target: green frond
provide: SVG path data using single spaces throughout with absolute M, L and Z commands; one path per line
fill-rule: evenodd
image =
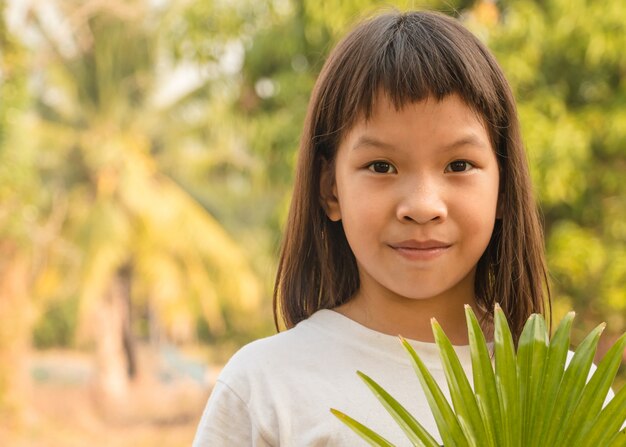
M 467 377 L 450 341 L 437 321 L 433 319 L 432 323 L 433 331 L 439 350 L 455 412 L 458 417 L 465 435 L 471 445 L 488 446 L 493 446 L 493 440 L 488 438 L 484 422 L 474 393 Z
M 498 447 L 567 447 L 571 446 L 594 447 L 601 446 L 626 446 L 626 429 L 622 428 L 626 420 L 626 387 L 622 388 L 606 406 L 602 408 L 621 361 L 626 345 L 626 334 L 622 335 L 613 345 L 604 357 L 591 378 L 587 380 L 599 339 L 605 325 L 601 324 L 588 334 L 576 350 L 566 369 L 566 362 L 574 313 L 570 312 L 561 321 L 553 337 L 549 337 L 544 319 L 539 315 L 532 315 L 525 324 L 516 352 L 510 330 L 502 309 L 496 304 L 494 312 L 494 346 L 495 368 L 482 330 L 471 308 L 466 306 L 466 317 L 473 375 L 473 388 L 453 347 L 440 325 L 433 318 L 432 325 L 448 386 L 452 406 L 415 350 L 407 340 L 401 338 L 401 342 L 408 353 L 437 425 L 441 437 L 445 446 Z M 414 446 L 437 446 L 434 436 L 428 434 L 419 422 L 375 381 L 362 372 L 357 372 L 402 429 Z M 372 445 L 389 445 L 373 432 L 342 413 L 331 411 Z
M 519 396 L 516 354 L 512 337 L 505 315 L 501 308 L 496 304 L 494 313 L 495 327 L 494 336 L 495 356 L 496 385 L 498 393 L 499 406 L 503 423 L 502 428 L 504 441 L 503 447 L 521 447 L 521 413 Z
M 564 373 L 568 349 L 570 344 L 570 332 L 574 316 L 574 312 L 569 312 L 561 321 L 553 337 L 550 341 L 547 355 L 541 392 L 542 400 L 542 404 L 537 407 L 534 428 L 531 435 L 528 439 L 530 445 L 535 445 L 539 446 L 544 438 L 544 433 L 551 420 L 548 416 L 552 414 L 561 382 Z
M 414 446 L 423 447 L 440 447 L 436 441 L 412 415 L 398 402 L 378 384 L 368 376 L 358 370 L 357 373 L 363 380 L 400 426 Z
M 564 445 L 579 445 L 580 440 L 592 429 L 605 401 L 607 394 L 619 368 L 626 346 L 626 333 L 619 338 L 604 356 L 593 376 L 586 386 L 568 425 L 564 430 L 565 436 Z
M 444 444 L 455 446 L 470 446 L 458 419 L 437 383 L 417 353 L 407 340 L 402 338 L 401 342 L 409 354 L 416 373 L 419 379 L 434 417 Z
M 534 416 L 543 402 L 541 391 L 548 347 L 547 331 L 543 317 L 537 314 L 533 314 L 526 323 L 521 334 L 518 345 L 518 354 L 517 358 L 519 385 L 519 396 L 521 404 L 522 444 L 527 446 L 537 421 Z
M 502 424 L 502 415 L 500 411 L 495 376 L 488 347 L 483 333 L 476 317 L 472 311 L 470 306 L 465 305 L 465 310 L 471 356 L 474 389 L 476 394 L 476 399 L 483 419 L 485 423 L 485 428 L 488 438 L 492 443 L 488 445 L 494 445 L 499 446 L 504 444 Z
M 601 324 L 596 327 L 583 341 L 577 349 L 564 374 L 555 403 L 553 412 L 550 416 L 552 421 L 543 441 L 546 446 L 557 445 L 564 441 L 565 435 L 563 428 L 567 425 L 585 386 L 589 371 L 594 357 L 601 332 L 604 330 L 605 324 Z
M 396 447 L 381 436 L 359 422 L 339 411 L 335 409 L 330 409 L 331 413 L 365 440 L 371 445 L 375 447 Z

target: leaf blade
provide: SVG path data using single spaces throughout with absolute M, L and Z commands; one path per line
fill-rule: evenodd
M 450 393 L 456 414 L 459 419 L 460 425 L 471 445 L 482 446 L 493 446 L 491 440 L 487 438 L 485 427 L 476 399 L 465 372 L 450 341 L 437 321 L 433 319 L 432 322 L 433 333 L 435 337 L 435 341 L 438 347 Z
M 473 311 L 470 306 L 466 305 L 465 309 L 472 366 L 474 388 L 477 402 L 483 416 L 487 436 L 498 446 L 503 445 L 503 433 L 501 415 L 498 402 L 498 394 L 496 386 L 494 370 L 484 334 Z
M 449 446 L 468 447 L 468 442 L 457 418 L 440 388 L 416 352 L 406 339 L 401 338 L 402 344 L 409 354 L 415 371 L 419 379 L 436 422 L 444 445 Z
M 613 438 L 622 436 L 620 429 L 626 421 L 626 386 L 623 386 L 620 390 L 601 412 L 595 422 L 593 429 L 585 436 L 580 445 L 586 447 L 594 447 L 602 445 L 607 445 Z
M 551 423 L 546 433 L 545 445 L 560 445 L 564 439 L 565 435 L 563 427 L 567 426 L 568 420 L 572 414 L 573 408 L 580 398 L 590 369 L 600 336 L 605 326 L 604 322 L 595 328 L 584 339 L 576 350 L 574 355 L 564 374 L 556 400 L 552 417 L 557 422 Z
M 543 381 L 544 370 L 548 349 L 548 336 L 545 321 L 541 315 L 533 314 L 528 320 L 524 327 L 519 341 L 517 355 L 520 392 L 520 398 L 522 406 L 522 445 L 528 445 L 533 433 L 536 429 L 537 421 L 535 417 L 540 400 L 540 393 Z
M 499 406 L 502 418 L 506 425 L 504 432 L 504 447 L 520 447 L 521 433 L 521 425 L 518 395 L 517 363 L 514 345 L 511 333 L 504 313 L 498 304 L 495 305 L 494 316 L 495 329 L 494 333 L 496 385 L 498 392 L 499 402 Z
M 349 416 L 338 410 L 331 408 L 330 410 L 333 415 L 371 445 L 375 447 L 396 447 L 396 446 L 369 428 Z
M 544 433 L 547 427 L 549 421 L 545 415 L 551 414 L 558 394 L 559 389 L 565 370 L 565 365 L 570 343 L 570 336 L 573 320 L 575 316 L 575 312 L 569 312 L 560 322 L 556 331 L 550 342 L 541 393 L 543 397 L 544 404 L 539 406 L 536 415 L 538 422 L 532 436 L 530 445 L 534 445 L 539 446 L 544 438 Z
M 583 394 L 570 420 L 569 426 L 565 431 L 568 435 L 565 441 L 566 445 L 577 445 L 579 439 L 583 437 L 595 424 L 595 420 L 599 415 L 608 392 L 620 366 L 626 344 L 626 334 L 623 334 L 613 345 L 605 355 L 591 379 L 584 388 Z
M 413 445 L 423 447 L 439 447 L 439 443 L 428 432 L 406 409 L 376 382 L 364 373 L 357 371 L 357 373 L 383 405 L 402 429 L 413 444 Z
M 619 432 L 611 441 L 611 443 L 608 447 L 626 447 L 626 428 L 625 428 Z

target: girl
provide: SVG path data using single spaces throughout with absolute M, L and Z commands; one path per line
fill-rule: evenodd
M 438 431 L 408 358 L 396 337 L 399 333 L 409 339 L 445 390 L 445 380 L 431 333 L 430 319 L 435 316 L 452 340 L 464 365 L 470 366 L 463 304 L 470 304 L 488 330 L 494 305 L 497 301 L 508 316 L 515 337 L 531 312 L 543 312 L 549 301 L 540 224 L 531 193 L 529 174 L 511 90 L 495 60 L 482 43 L 453 19 L 431 12 L 385 13 L 358 26 L 337 45 L 324 66 L 312 95 L 301 143 L 293 197 L 282 248 L 275 288 L 274 311 L 277 327 L 281 319 L 289 330 L 245 346 L 226 365 L 213 391 L 197 431 L 194 446 L 358 446 L 363 442 L 328 411 L 337 407 L 398 445 L 407 445 L 404 435 L 354 372 L 359 369 L 374 378 L 416 416 L 428 431 Z

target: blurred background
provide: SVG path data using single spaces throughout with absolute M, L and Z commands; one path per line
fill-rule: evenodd
M 352 23 L 391 2 L 348 0 L 0 0 L 0 446 L 80 446 L 94 442 L 103 446 L 190 446 L 201 411 L 223 362 L 243 343 L 272 333 L 271 296 L 280 234 L 288 205 L 296 150 L 310 90 L 330 48 Z M 600 354 L 626 329 L 626 3 L 621 0 L 413 0 L 392 3 L 398 9 L 431 7 L 458 17 L 494 51 L 515 91 L 537 194 L 545 220 L 546 242 L 554 299 L 554 320 L 573 308 L 576 312 L 574 343 L 600 321 L 607 321 Z M 617 385 L 626 382 L 623 365 Z

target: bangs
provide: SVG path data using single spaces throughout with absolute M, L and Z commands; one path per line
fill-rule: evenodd
M 499 93 L 504 88 L 494 59 L 478 39 L 453 19 L 439 14 L 415 12 L 411 13 L 383 15 L 364 23 L 339 44 L 332 58 L 328 60 L 322 75 L 321 88 L 326 87 L 328 94 L 321 94 L 320 114 L 315 138 L 331 137 L 333 146 L 338 142 L 335 138 L 351 127 L 358 118 L 370 118 L 377 96 L 383 92 L 396 108 L 431 97 L 440 100 L 451 94 L 458 94 L 468 106 L 478 112 L 487 123 L 495 148 L 497 137 L 496 129 L 506 125 L 506 117 Z M 325 152 L 332 157 L 332 148 L 326 148 Z

